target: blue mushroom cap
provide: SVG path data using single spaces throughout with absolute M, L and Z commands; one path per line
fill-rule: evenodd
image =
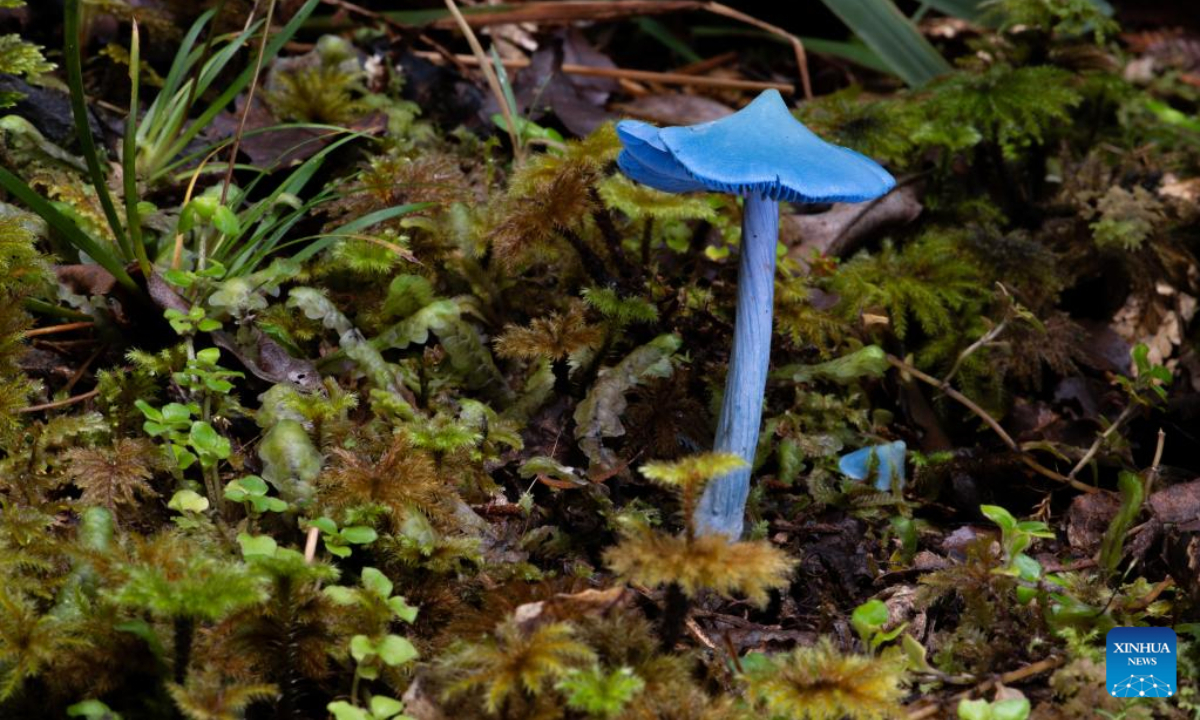
M 905 468 L 906 444 L 903 440 L 889 443 L 865 447 L 842 456 L 839 460 L 838 466 L 841 473 L 853 480 L 860 481 L 867 480 L 873 476 L 876 489 L 886 492 L 892 489 L 894 479 L 898 488 L 903 490 L 905 483 Z
M 675 193 L 706 190 L 744 195 L 760 193 L 772 199 L 803 203 L 859 202 L 879 197 L 893 188 L 896 180 L 876 162 L 852 150 L 826 143 L 792 116 L 777 90 L 767 90 L 741 111 L 719 120 L 690 126 L 658 128 L 641 121 L 624 120 L 616 128 L 623 145 L 617 164 L 629 178 L 660 190 Z

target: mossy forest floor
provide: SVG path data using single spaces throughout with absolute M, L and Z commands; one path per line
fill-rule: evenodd
M 482 11 L 473 4 L 224 0 L 202 3 L 72 0 L 0 5 L 0 282 L 0 717 L 466 719 L 1200 718 L 1200 260 L 1200 29 L 1172 4 L 1058 0 L 898 3 L 908 22 L 885 0 L 727 7 L 705 2 L 518 3 Z M 631 182 L 616 167 L 618 118 L 681 126 L 723 117 L 773 86 L 814 133 L 879 161 L 898 181 L 886 197 L 860 205 L 782 205 L 772 358 L 744 538 L 736 543 L 694 533 L 689 513 L 706 482 L 737 463 L 710 451 L 733 335 L 742 200 L 730 195 L 668 195 Z M 1106 683 L 1105 636 L 1121 625 L 1173 628 L 1179 676 L 1167 698 L 1116 698 Z M 904 442 L 903 462 L 850 454 Z

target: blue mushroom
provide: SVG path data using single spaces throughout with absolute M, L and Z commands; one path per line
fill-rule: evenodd
M 752 463 L 759 432 L 771 343 L 774 278 L 778 235 L 779 200 L 799 203 L 860 202 L 882 196 L 895 186 L 894 178 L 874 161 L 854 151 L 826 143 L 795 119 L 776 90 L 768 90 L 739 112 L 716 121 L 691 126 L 661 128 L 628 119 L 617 124 L 617 132 L 624 146 L 617 163 L 627 177 L 662 191 L 676 193 L 700 191 L 733 193 L 745 197 L 734 341 L 714 450 L 736 453 Z M 700 533 L 741 537 L 750 475 L 749 467 L 710 482 L 696 511 L 695 523 Z
M 906 444 L 903 440 L 894 442 L 865 447 L 839 457 L 838 467 L 841 473 L 853 480 L 860 481 L 866 480 L 874 476 L 874 487 L 883 492 L 891 491 L 894 485 L 896 489 L 903 490 L 906 478 L 905 470 Z

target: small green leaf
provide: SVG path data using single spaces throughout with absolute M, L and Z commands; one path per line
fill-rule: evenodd
M 348 546 L 332 544 L 326 540 L 325 548 L 329 553 L 337 557 L 344 558 L 349 557 L 352 552 Z
M 378 537 L 377 533 L 373 528 L 364 526 L 353 526 L 342 529 L 340 534 L 341 538 L 346 542 L 353 544 L 362 545 L 369 544 L 375 541 Z
M 397 617 L 411 624 L 416 618 L 418 613 L 418 609 L 407 604 L 406 599 L 400 596 L 396 596 L 388 599 L 389 606 Z
M 198 407 L 176 403 L 169 403 L 161 409 L 161 421 L 167 424 L 181 426 L 190 422 L 192 415 L 198 413 Z
M 985 700 L 964 700 L 960 701 L 957 710 L 957 715 L 960 720 L 992 720 L 990 704 Z
M 352 637 L 350 645 L 350 651 L 353 658 L 360 663 L 367 658 L 377 654 L 375 644 L 365 635 L 360 634 Z
M 252 536 L 245 533 L 240 533 L 237 538 L 242 550 L 244 557 L 260 556 L 273 557 L 278 546 L 275 540 L 269 536 Z
M 392 582 L 383 573 L 377 569 L 372 567 L 367 567 L 362 570 L 361 580 L 364 588 L 385 599 L 390 597 L 394 586 Z
M 338 531 L 336 523 L 331 519 L 324 516 L 307 522 L 310 527 L 316 527 L 318 530 L 327 535 L 336 535 Z
M 327 704 L 327 710 L 334 716 L 335 720 L 372 720 L 372 716 L 366 711 L 351 704 L 345 701 L 334 701 Z
M 121 720 L 121 715 L 114 711 L 101 701 L 96 699 L 88 699 L 70 706 L 66 710 L 68 716 L 73 717 L 82 717 L 88 720 Z
M 1026 720 L 1029 716 L 1031 709 L 1030 701 L 1026 698 L 1018 698 L 999 700 L 993 703 L 991 709 L 991 715 L 993 720 Z
M 196 360 L 208 366 L 214 366 L 220 361 L 220 351 L 218 348 L 212 347 L 210 348 L 205 348 L 196 352 Z
M 235 481 L 246 492 L 251 495 L 260 496 L 265 496 L 268 492 L 268 485 L 261 477 L 254 475 L 250 475 Z
M 342 586 L 330 586 L 324 589 L 324 593 L 335 603 L 339 605 L 350 605 L 355 604 L 358 600 L 358 594 L 356 590 Z
M 404 710 L 404 703 L 396 699 L 380 695 L 374 695 L 370 701 L 370 710 L 373 717 L 378 720 L 386 720 L 400 713 Z
M 860 637 L 865 643 L 876 632 L 888 622 L 889 616 L 886 604 L 879 599 L 872 599 L 858 606 L 853 612 L 851 618 L 851 623 Z
M 208 499 L 191 490 L 185 489 L 175 492 L 168 504 L 168 508 L 180 512 L 192 512 L 196 513 L 203 512 L 209 508 L 209 503 Z
M 231 448 L 229 440 L 218 434 L 216 430 L 209 424 L 203 421 L 197 421 L 192 424 L 189 435 L 189 444 L 198 451 L 202 456 L 206 455 L 218 459 L 226 459 L 230 456 Z
M 157 423 L 162 423 L 164 419 L 162 413 L 158 410 L 150 405 L 144 400 L 139 399 L 135 400 L 134 404 L 143 414 L 146 418 Z
M 412 661 L 418 657 L 418 653 L 410 641 L 397 635 L 386 635 L 377 646 L 376 650 L 381 659 L 388 665 L 394 667 Z
M 993 505 L 981 505 L 980 510 L 983 515 L 996 524 L 1006 533 L 1010 533 L 1017 528 L 1017 521 L 1007 510 L 1002 507 Z
M 223 205 L 219 205 L 215 210 L 212 217 L 213 226 L 220 232 L 231 237 L 237 236 L 240 232 L 240 223 L 236 215 L 231 209 Z

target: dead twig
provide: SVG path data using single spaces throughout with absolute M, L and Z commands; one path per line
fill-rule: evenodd
M 1074 479 L 1079 472 L 1090 463 L 1111 435 L 1119 429 L 1131 418 L 1139 407 L 1134 403 L 1127 405 L 1117 418 L 1094 442 L 1085 454 L 1072 469 L 1066 477 Z
M 85 360 L 64 387 L 62 392 L 69 393 L 83 376 L 92 364 L 102 353 L 107 348 L 102 344 Z
M 513 151 L 515 163 L 520 166 L 522 158 L 522 150 L 518 140 L 516 121 L 512 114 L 514 108 L 510 108 L 496 73 L 470 25 L 461 13 L 454 0 L 445 0 L 445 4 L 450 11 L 473 52 L 504 118 Z
M 570 23 L 578 21 L 599 21 L 683 11 L 704 11 L 739 21 L 780 37 L 789 42 L 794 52 L 805 100 L 813 97 L 806 53 L 802 41 L 788 31 L 718 2 L 698 2 L 694 0 L 611 0 L 602 2 L 583 0 L 568 0 L 559 2 L 527 2 L 499 11 L 477 12 L 465 17 L 454 8 L 455 21 L 459 26 L 482 27 L 494 25 L 530 23 Z M 436 21 L 435 26 L 446 27 L 452 24 L 445 21 Z
M 1099 489 L 1081 482 L 1072 477 L 1066 476 L 1043 466 L 1025 452 L 989 413 L 969 398 L 943 381 L 918 369 L 914 366 L 888 353 L 887 362 L 903 372 L 936 388 L 965 407 L 980 419 L 997 434 L 1009 449 L 1018 454 L 1022 462 L 1038 473 L 1051 479 L 1068 484 L 1077 489 L 1089 493 L 1097 493 Z
M 744 13 L 717 2 L 709 2 L 704 4 L 704 9 L 710 12 L 739 21 L 783 38 L 791 44 L 796 60 L 805 100 L 811 100 L 813 96 L 805 49 L 800 39 L 791 33 L 777 26 L 764 22 Z
M 88 328 L 94 326 L 94 322 L 90 321 L 78 321 L 34 329 L 24 333 L 24 338 L 38 337 L 68 332 L 79 329 Z
M 955 704 L 959 701 L 983 694 L 998 684 L 1003 685 L 1013 684 L 1034 676 L 1057 668 L 1065 662 L 1063 657 L 1052 657 L 1043 660 L 1004 674 L 996 678 L 990 678 L 980 683 L 973 688 L 953 695 L 946 701 L 938 701 L 924 707 L 912 710 L 907 716 L 907 720 L 922 720 L 939 715 L 947 704 Z
M 100 391 L 98 387 L 86 393 L 61 400 L 33 406 L 28 406 L 17 410 L 18 413 L 29 413 L 58 408 L 80 403 L 97 396 Z
M 572 75 L 614 78 L 620 80 L 632 80 L 657 83 L 668 85 L 701 86 L 737 90 L 757 90 L 776 89 L 782 93 L 791 94 L 795 92 L 794 86 L 784 83 L 780 83 L 712 77 L 682 72 L 661 72 L 622 68 L 610 68 L 564 63 L 560 68 L 562 72 Z M 491 61 L 486 58 L 482 61 L 473 56 L 463 55 L 456 55 L 454 59 L 466 66 L 479 67 L 483 65 L 490 66 Z M 530 66 L 530 60 L 511 58 L 501 61 L 506 68 L 520 69 Z M 439 54 L 431 52 L 415 52 L 414 55 L 433 62 L 437 62 L 442 59 Z
M 221 191 L 220 202 L 223 206 L 226 202 L 229 188 L 232 183 L 238 153 L 246 124 L 253 102 L 258 85 L 270 32 L 276 0 L 269 0 L 266 16 L 262 31 L 262 36 L 255 62 L 254 72 L 246 95 L 245 102 L 234 136 L 228 164 Z M 253 20 L 252 12 L 246 22 Z

